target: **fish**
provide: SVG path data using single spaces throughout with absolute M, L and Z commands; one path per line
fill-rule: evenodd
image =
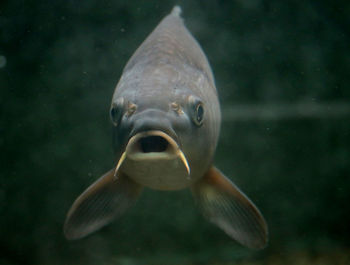
M 172 10 L 156 27 L 135 52 L 126 64 L 112 97 L 110 116 L 113 129 L 113 147 L 115 155 L 115 162 L 113 167 L 84 191 L 75 201 L 68 212 L 64 225 L 64 236 L 70 240 L 82 238 L 103 227 L 124 214 L 139 198 L 144 188 L 166 191 L 174 191 L 189 188 L 192 193 L 196 206 L 206 219 L 221 229 L 230 237 L 248 248 L 261 249 L 266 246 L 268 239 L 268 229 L 266 221 L 256 206 L 233 182 L 214 166 L 213 162 L 221 127 L 221 116 L 219 100 L 212 71 L 207 58 L 199 44 L 184 25 L 180 6 L 175 6 Z

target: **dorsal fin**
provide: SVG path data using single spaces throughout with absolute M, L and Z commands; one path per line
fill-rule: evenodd
M 182 12 L 182 11 L 181 7 L 177 6 L 174 6 L 171 12 L 171 15 L 180 17 Z

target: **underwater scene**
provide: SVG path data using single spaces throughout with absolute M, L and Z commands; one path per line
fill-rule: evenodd
M 217 1 L 91 1 L 5 1 L 0 2 L 0 145 L 1 149 L 0 186 L 0 264 L 73 265 L 144 265 L 350 265 L 350 45 L 350 4 L 346 1 L 272 1 L 254 0 Z

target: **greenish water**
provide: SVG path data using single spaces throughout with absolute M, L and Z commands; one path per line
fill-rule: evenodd
M 0 264 L 226 264 L 256 265 L 302 264 L 350 264 L 350 216 L 348 204 L 350 200 L 350 156 L 349 69 L 350 64 L 348 2 L 316 1 L 297 2 L 293 1 L 161 1 L 132 2 L 128 1 L 37 1 L 3 1 L 0 5 L 0 127 L 1 162 L 0 207 Z M 201 44 L 213 68 L 223 112 L 222 132 L 214 163 L 253 200 L 262 212 L 269 226 L 269 245 L 262 251 L 249 250 L 239 245 L 214 226 L 205 221 L 195 207 L 189 191 L 163 192 L 146 189 L 136 204 L 122 218 L 85 239 L 70 242 L 63 237 L 62 228 L 66 213 L 74 199 L 91 183 L 110 168 L 113 162 L 111 126 L 108 115 L 111 97 L 124 65 L 137 47 L 174 4 L 181 5 L 186 25 Z M 274 115 L 262 114 L 273 110 Z M 319 106 L 316 112 L 311 106 Z

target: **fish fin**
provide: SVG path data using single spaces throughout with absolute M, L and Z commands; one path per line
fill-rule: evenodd
M 182 11 L 181 7 L 176 5 L 177 6 L 174 6 L 171 12 L 171 16 L 172 15 L 180 17 L 182 12 Z
M 255 205 L 250 200 L 247 196 L 216 168 L 213 166 L 208 171 L 203 178 L 196 183 L 192 188 L 192 192 L 197 203 L 202 213 L 209 221 L 214 223 L 223 230 L 231 237 L 243 245 L 251 248 L 260 249 L 266 246 L 268 239 L 268 230 L 267 225 L 262 215 Z
M 125 175 L 122 173 L 118 172 L 117 179 L 114 175 L 115 170 L 112 169 L 87 188 L 74 202 L 67 215 L 64 226 L 64 233 L 67 239 L 73 240 L 81 238 L 99 229 L 109 223 L 114 219 L 122 215 L 136 200 L 142 189 L 140 185 L 135 183 Z

